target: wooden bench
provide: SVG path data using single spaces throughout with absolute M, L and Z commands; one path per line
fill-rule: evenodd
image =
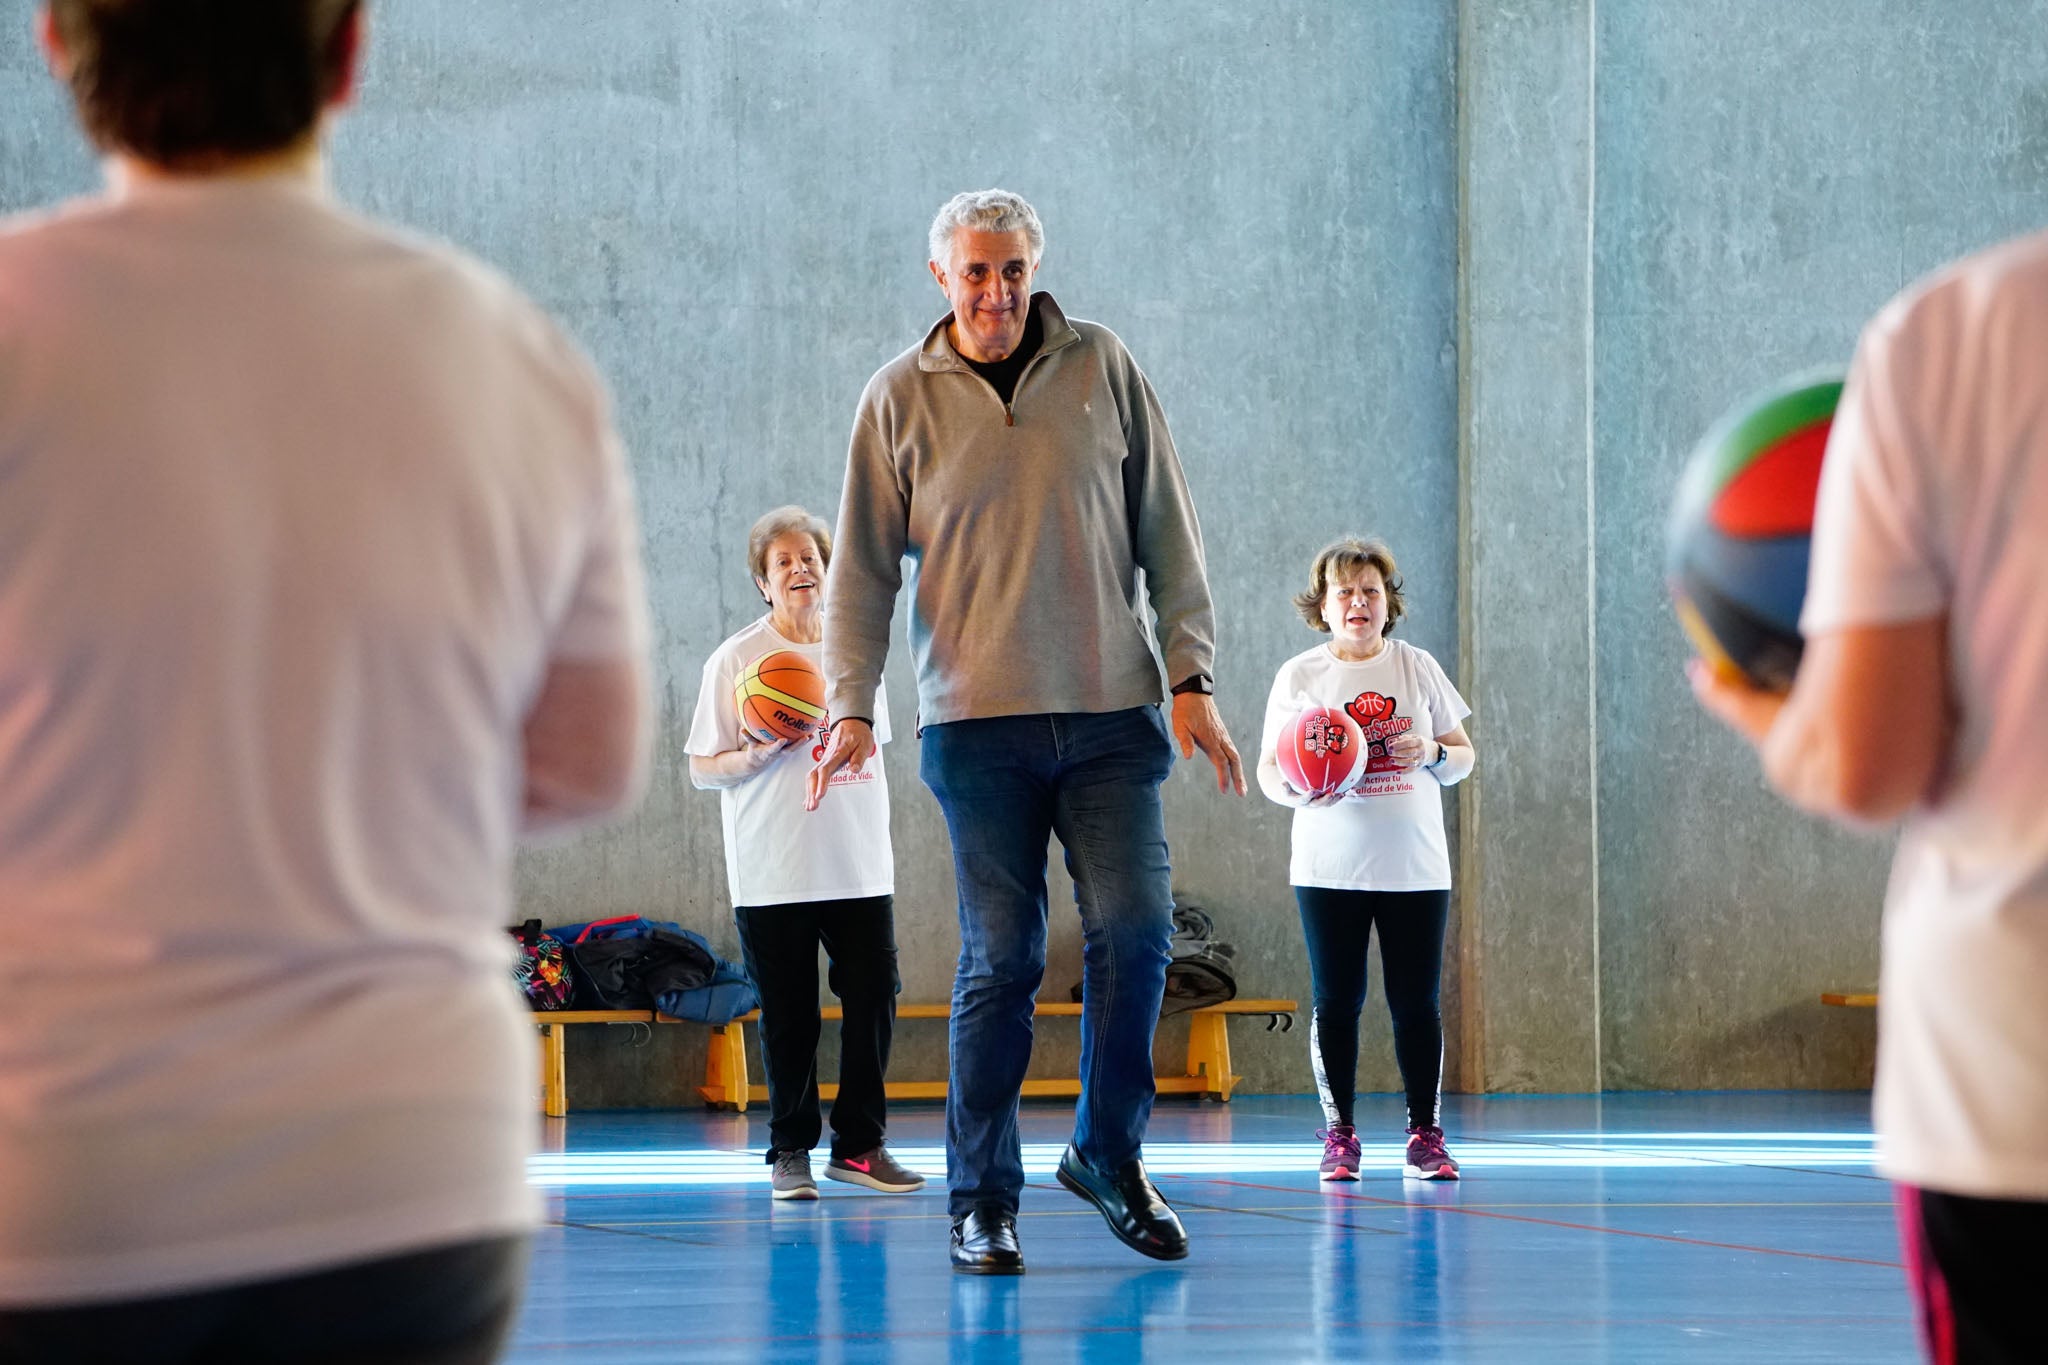
M 1227 1102 L 1240 1078 L 1231 1071 L 1227 1023 L 1229 1015 L 1268 1015 L 1268 1027 L 1290 1027 L 1298 1005 L 1294 1000 L 1236 1000 L 1187 1012 L 1190 1026 L 1184 1075 L 1155 1077 L 1158 1093 L 1208 1096 Z M 534 1012 L 533 1018 L 542 1038 L 542 1110 L 550 1118 L 566 1114 L 565 1026 L 578 1024 L 653 1025 L 691 1022 L 644 1010 Z M 713 1027 L 700 1094 L 710 1106 L 744 1112 L 750 1101 L 766 1099 L 766 1086 L 750 1084 L 742 1024 L 759 1020 L 755 1011 L 721 1027 Z M 887 1081 L 886 1094 L 890 1099 L 944 1098 L 946 1081 Z M 1024 1081 L 1025 1096 L 1072 1096 L 1081 1093 L 1078 1077 Z M 897 1019 L 949 1019 L 949 1004 L 898 1005 Z M 1078 1002 L 1040 1001 L 1035 1012 L 1038 1016 L 1077 1017 L 1083 1012 Z M 823 1019 L 840 1019 L 840 1006 L 821 1008 Z M 836 1096 L 836 1084 L 819 1085 L 822 1100 Z
M 566 1115 L 566 1026 L 584 1024 L 641 1025 L 651 1026 L 658 1018 L 653 1010 L 596 1010 L 584 1011 L 533 1011 L 542 1046 L 541 1069 L 541 1089 L 542 1111 L 546 1117 L 558 1118 Z

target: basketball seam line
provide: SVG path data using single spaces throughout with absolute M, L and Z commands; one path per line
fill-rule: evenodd
M 824 708 L 790 695 L 756 679 L 744 685 L 747 699 L 764 698 L 783 703 L 805 714 L 822 715 Z

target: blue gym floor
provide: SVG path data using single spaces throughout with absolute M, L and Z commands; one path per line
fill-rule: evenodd
M 947 1265 L 942 1112 L 937 1105 L 892 1105 L 892 1151 L 933 1178 L 926 1192 L 894 1197 L 822 1180 L 819 1202 L 775 1203 L 767 1195 L 761 1114 L 591 1113 L 554 1121 L 533 1179 L 548 1192 L 551 1224 L 538 1237 L 526 1308 L 509 1359 L 520 1362 L 829 1361 L 1284 1361 L 1599 1362 L 1909 1362 L 1917 1359 L 1886 1184 L 1873 1171 L 1867 1095 L 1742 1093 L 1449 1098 L 1443 1124 L 1466 1179 L 1432 1185 L 1401 1180 L 1397 1099 L 1364 1097 L 1365 1174 L 1358 1184 L 1321 1185 L 1316 1178 L 1318 1110 L 1308 1097 L 1242 1097 L 1228 1105 L 1161 1100 L 1151 1126 L 1147 1165 L 1190 1231 L 1192 1256 L 1173 1266 L 1150 1262 L 1113 1241 L 1096 1212 L 1053 1183 L 1050 1171 L 1071 1128 L 1071 1105 L 1025 1104 L 1027 1180 L 1019 1231 L 1029 1273 L 1017 1279 L 954 1276 Z

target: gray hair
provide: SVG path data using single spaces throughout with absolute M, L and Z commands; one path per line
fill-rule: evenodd
M 772 542 L 784 534 L 800 533 L 809 535 L 817 545 L 822 566 L 829 569 L 833 549 L 831 529 L 823 519 L 796 505 L 784 505 L 761 515 L 749 532 L 748 549 L 749 570 L 755 579 L 767 579 L 767 553 Z
M 931 261 L 946 265 L 954 232 L 963 226 L 985 232 L 1000 233 L 1022 230 L 1026 233 L 1034 264 L 1043 255 L 1044 232 L 1036 211 L 1022 196 L 1006 190 L 992 188 L 959 193 L 940 208 L 930 227 L 928 241 Z

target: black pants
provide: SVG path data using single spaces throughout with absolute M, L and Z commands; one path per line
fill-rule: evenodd
M 102 1361 L 141 1365 L 481 1365 L 499 1357 L 524 1288 L 529 1239 L 521 1236 L 458 1244 L 282 1278 L 190 1293 L 51 1309 L 0 1310 L 0 1360 L 12 1365 L 68 1365 Z
M 1355 891 L 1296 886 L 1295 891 L 1304 929 L 1312 973 L 1311 1055 L 1327 1124 L 1353 1125 L 1359 1019 L 1367 991 L 1367 962 L 1371 932 L 1377 927 L 1397 1063 L 1403 1078 L 1410 1126 L 1437 1125 L 1443 1049 L 1439 994 L 1443 947 L 1449 907 L 1449 890 L 1398 892 Z
M 1909 1279 L 1919 1311 L 1923 1346 L 1934 1365 L 2035 1365 L 2048 1358 L 2048 1333 L 2037 1298 L 2048 1281 L 2048 1201 L 1981 1199 L 1901 1185 L 1897 1188 L 1899 1217 Z
M 842 1004 L 840 1087 L 831 1111 L 833 1157 L 860 1156 L 882 1143 L 886 1119 L 885 1085 L 899 982 L 893 927 L 893 897 L 887 896 L 735 908 L 745 965 L 761 1000 L 760 1036 L 769 1097 L 770 1162 L 781 1151 L 811 1151 L 821 1136 L 816 1053 L 822 1027 L 818 1000 L 817 953 L 822 944 L 829 960 L 828 984 Z

